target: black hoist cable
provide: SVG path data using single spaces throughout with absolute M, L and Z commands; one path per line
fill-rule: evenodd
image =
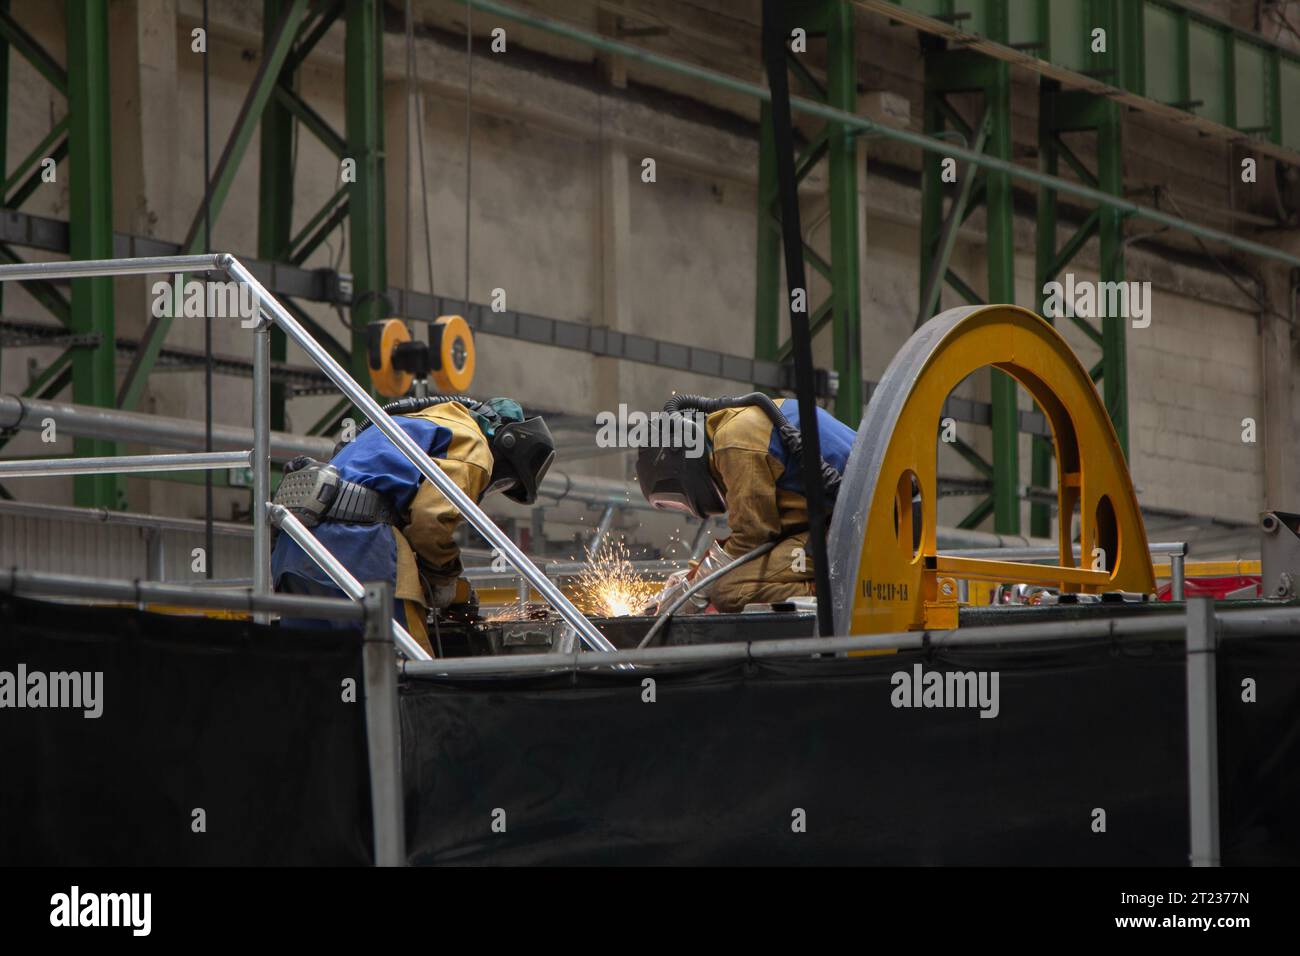
M 771 124 L 775 156 L 790 315 L 791 339 L 800 430 L 803 436 L 802 475 L 808 510 L 809 544 L 813 558 L 817 602 L 818 633 L 826 637 L 834 634 L 826 538 L 826 506 L 820 470 L 821 455 L 806 283 L 798 199 L 786 54 L 787 27 L 786 4 L 780 0 L 764 0 L 762 29 L 764 58 L 771 100 Z M 796 309 L 793 290 L 802 290 L 803 309 Z

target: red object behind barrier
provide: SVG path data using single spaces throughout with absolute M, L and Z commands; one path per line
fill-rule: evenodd
M 1185 580 L 1184 591 L 1185 597 L 1211 597 L 1215 599 L 1223 599 L 1243 588 L 1254 587 L 1254 594 L 1236 595 L 1236 597 L 1260 597 L 1261 575 L 1234 575 L 1218 577 L 1190 577 Z M 1161 601 L 1171 601 L 1171 583 L 1165 583 L 1158 588 L 1157 599 Z

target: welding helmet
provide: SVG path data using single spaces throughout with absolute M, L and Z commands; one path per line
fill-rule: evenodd
M 494 464 L 486 494 L 499 491 L 509 498 L 522 504 L 531 504 L 536 500 L 539 486 L 555 457 L 554 439 L 541 416 L 514 421 L 506 421 L 496 425 L 488 437 Z
M 703 425 L 693 415 L 672 414 L 681 421 L 673 423 L 669 431 L 675 434 L 680 424 L 681 442 L 668 447 L 643 447 L 639 450 L 636 468 L 637 478 L 642 494 L 655 509 L 688 513 L 701 520 L 724 513 L 726 509 L 722 492 L 713 476 L 710 466 L 710 447 L 703 434 Z M 697 450 L 698 454 L 688 455 L 688 450 Z

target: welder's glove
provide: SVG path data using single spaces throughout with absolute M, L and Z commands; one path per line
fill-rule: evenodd
M 667 579 L 664 588 L 656 600 L 654 613 L 661 614 L 676 602 L 694 583 L 715 572 L 732 560 L 719 542 L 715 541 L 706 553 L 703 559 L 688 569 L 676 572 Z M 696 591 L 673 614 L 683 615 L 701 613 L 706 610 L 710 602 L 709 593 L 714 585 L 710 585 Z
M 646 607 L 642 613 L 646 615 L 657 615 L 670 607 L 690 584 L 696 566 L 693 562 L 690 567 L 672 573 L 665 581 L 664 586 L 659 593 Z
M 478 608 L 478 596 L 472 585 L 463 577 L 457 578 L 440 578 L 428 580 L 429 606 L 437 610 L 443 610 L 455 606 L 467 606 Z
M 286 463 L 282 470 L 282 474 L 289 474 L 307 467 L 322 464 L 311 456 L 301 455 L 295 457 Z

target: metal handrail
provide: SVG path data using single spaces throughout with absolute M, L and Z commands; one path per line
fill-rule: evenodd
M 225 469 L 250 467 L 252 455 L 251 451 L 90 457 L 72 457 L 0 461 L 0 479 L 105 474 L 121 474 Z
M 469 496 L 401 429 L 391 417 L 298 322 L 238 259 L 227 252 L 214 254 L 52 262 L 0 265 L 0 281 L 182 273 L 222 272 L 247 286 L 257 299 L 259 316 L 254 339 L 253 448 L 252 459 L 254 507 L 254 592 L 271 594 L 270 550 L 271 526 L 268 510 L 270 502 L 270 328 L 273 323 L 304 352 L 426 478 L 464 515 L 469 522 L 542 596 L 592 649 L 613 652 L 615 648 Z
M 348 599 L 284 594 L 260 594 L 245 590 L 239 591 L 195 588 L 185 585 L 136 580 L 88 578 L 84 576 L 22 571 L 15 569 L 0 569 L 0 592 L 19 594 L 44 595 L 117 601 L 136 604 L 162 604 L 210 609 L 331 619 L 358 622 L 366 620 L 366 610 L 362 605 Z

